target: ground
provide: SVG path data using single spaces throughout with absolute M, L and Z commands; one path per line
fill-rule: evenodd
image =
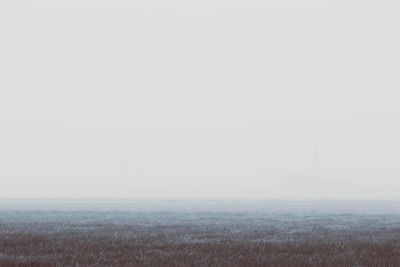
M 0 266 L 186 266 L 400 266 L 400 215 L 397 211 L 371 212 L 335 209 L 331 210 L 306 209 L 298 211 L 294 208 L 286 209 L 247 209 L 243 207 L 239 209 L 225 209 L 221 207 L 217 209 L 196 209 L 192 210 L 168 209 L 101 210 L 97 209 L 75 210 L 38 210 L 4 209 L 0 211 Z

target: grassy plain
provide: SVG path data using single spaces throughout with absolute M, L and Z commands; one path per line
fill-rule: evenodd
M 285 209 L 245 209 L 226 209 L 222 207 L 218 209 L 177 210 L 171 209 L 164 211 L 162 209 L 138 210 L 86 210 L 70 209 L 36 210 L 4 209 L 0 211 L 0 266 L 8 267 L 45 266 L 196 266 L 395 266 L 400 266 L 400 215 L 397 211 L 387 212 L 346 211 L 346 209 L 306 209 L 300 212 L 297 208 Z

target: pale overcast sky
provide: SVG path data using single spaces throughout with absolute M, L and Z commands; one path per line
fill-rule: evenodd
M 393 198 L 400 194 L 400 34 L 400 5 L 398 1 L 312 0 L 229 0 L 183 1 L 61 0 L 2 0 L 0 4 L 0 198 L 305 198 Z

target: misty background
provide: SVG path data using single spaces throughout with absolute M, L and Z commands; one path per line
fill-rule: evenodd
M 398 33 L 400 4 L 396 1 L 315 0 L 229 1 L 222 0 L 188 1 L 59 0 L 55 1 L 4 0 L 0 2 L 0 198 L 254 198 L 397 198 L 400 192 L 400 108 L 399 104 L 400 38 Z

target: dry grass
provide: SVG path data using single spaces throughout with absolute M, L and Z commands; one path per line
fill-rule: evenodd
M 308 214 L 309 215 L 230 212 L 165 213 L 159 212 L 146 213 L 138 212 L 8 212 L 2 211 L 0 215 L 0 266 L 8 267 L 43 266 L 273 266 L 400 266 L 400 216 L 396 215 Z

